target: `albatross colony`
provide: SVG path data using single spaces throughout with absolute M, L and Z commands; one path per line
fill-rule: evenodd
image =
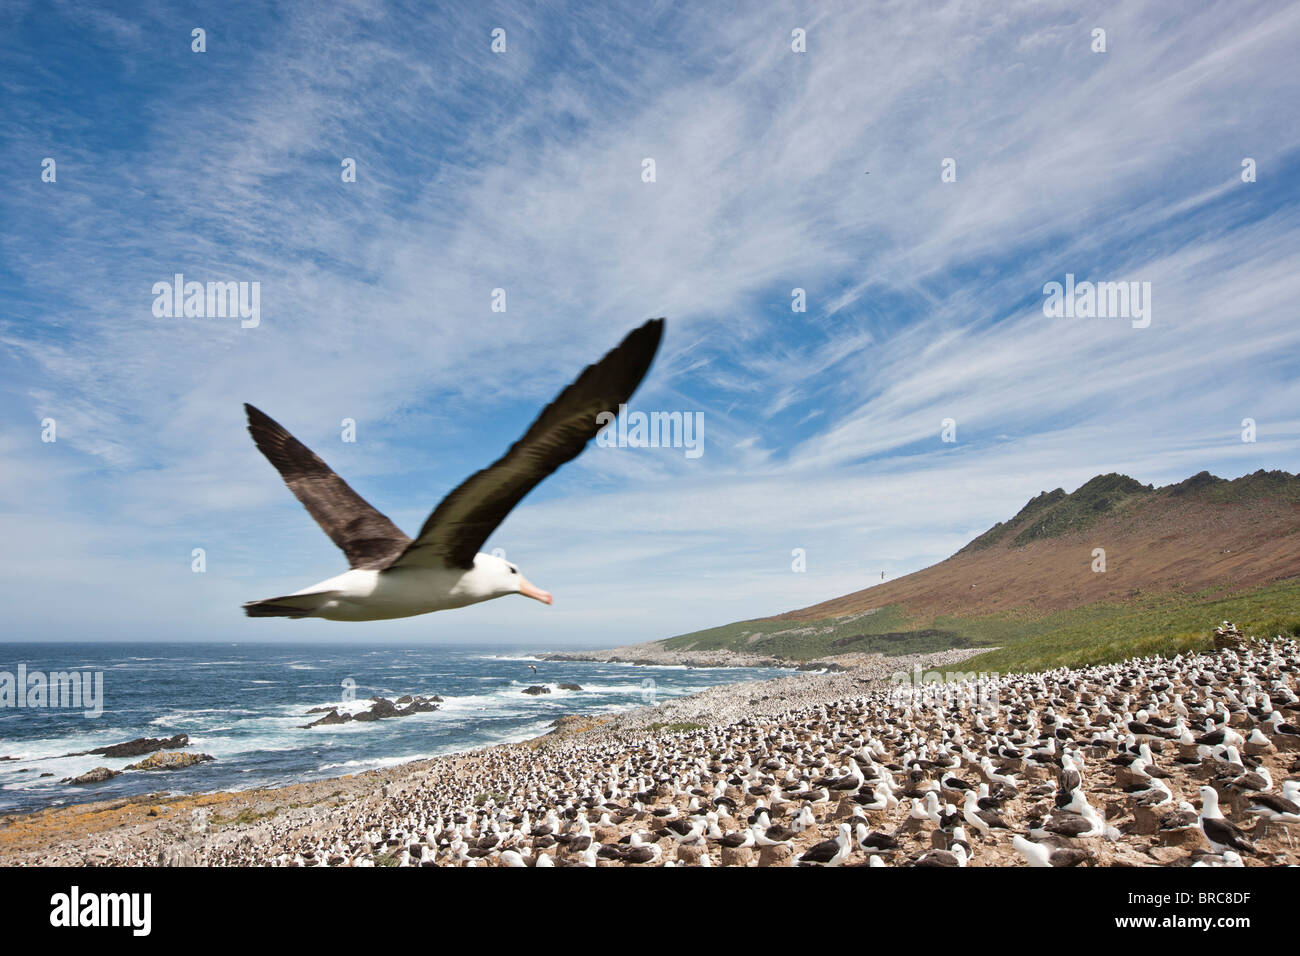
M 192 861 L 216 865 L 415 866 L 791 865 L 936 867 L 1125 865 L 1210 866 L 1300 864 L 1292 833 L 1300 824 L 1299 645 L 1281 637 L 1211 653 L 935 685 L 910 695 L 878 678 L 859 695 L 843 693 L 889 667 L 732 686 L 706 692 L 696 712 L 716 714 L 714 724 L 686 730 L 600 728 L 445 757 L 358 777 L 352 793 L 312 807 L 281 808 L 263 820 L 181 838 Z M 153 863 L 177 851 L 174 835 L 92 850 L 96 862 Z M 790 689 L 798 686 L 840 689 L 832 700 Z M 674 717 L 690 712 L 687 698 L 672 703 Z M 729 691 L 740 713 L 719 704 Z

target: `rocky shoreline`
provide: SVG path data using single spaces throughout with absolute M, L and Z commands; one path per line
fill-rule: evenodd
M 1023 866 L 1033 853 L 1088 866 L 1300 865 L 1286 826 L 1264 815 L 1262 798 L 1293 801 L 1300 767 L 1300 732 L 1295 731 L 1300 645 L 1282 639 L 1169 660 L 1157 658 L 1037 675 L 958 675 L 955 682 L 918 688 L 899 674 L 941 671 L 984 649 L 857 661 L 842 670 L 713 687 L 694 695 L 608 715 L 569 714 L 542 737 L 335 779 L 266 790 L 173 797 L 160 794 L 0 818 L 0 863 L 11 865 L 509 865 L 792 865 L 828 856 L 847 865 Z M 1241 852 L 1211 842 L 1198 817 L 1218 807 L 1237 835 Z M 969 804 L 978 785 L 995 807 L 985 821 Z
M 778 712 L 786 707 L 824 702 L 886 683 L 893 676 L 919 666 L 927 669 L 948 667 L 986 648 L 888 658 L 872 655 L 842 655 L 823 672 L 796 672 L 787 677 L 714 686 L 699 693 L 601 716 L 577 713 L 558 719 L 550 732 L 541 737 L 342 777 L 266 789 L 179 795 L 158 792 L 0 816 L 0 865 L 83 865 L 110 864 L 155 865 L 161 862 L 207 861 L 208 853 L 196 851 L 195 846 L 223 847 L 250 834 L 261 840 L 265 821 L 283 820 L 289 825 L 318 826 L 334 813 L 373 799 L 376 792 L 384 793 L 442 773 L 446 767 L 469 768 L 491 755 L 510 754 L 524 762 L 536 751 L 553 749 L 571 739 L 618 739 L 628 734 L 670 732 L 665 729 Z M 158 750 L 171 739 L 129 741 L 134 754 Z M 736 663 L 703 666 L 764 666 L 731 654 Z

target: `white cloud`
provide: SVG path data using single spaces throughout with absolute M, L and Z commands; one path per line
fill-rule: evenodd
M 636 406 L 706 411 L 706 456 L 593 450 L 538 491 L 498 533 L 533 576 L 562 597 L 544 622 L 536 607 L 484 608 L 449 621 L 400 623 L 384 633 L 456 634 L 482 626 L 558 642 L 611 626 L 610 641 L 648 638 L 828 598 L 888 564 L 892 576 L 937 560 L 1039 491 L 1117 469 L 1145 481 L 1177 480 L 1203 468 L 1297 467 L 1294 301 L 1300 289 L 1295 202 L 1253 219 L 1241 211 L 1297 149 L 1300 130 L 1277 119 L 1300 94 L 1289 60 L 1300 36 L 1300 8 L 1274 3 L 1204 9 L 1104 5 L 1082 20 L 1070 4 L 950 5 L 920 14 L 913 5 L 843 7 L 795 18 L 810 31 L 807 55 L 788 51 L 792 14 L 780 5 L 658 18 L 654 11 L 589 12 L 586 29 L 565 30 L 549 15 L 505 7 L 432 25 L 360 4 L 329 15 L 299 7 L 233 73 L 216 57 L 186 85 L 162 85 L 143 111 L 149 133 L 129 150 L 100 156 L 69 138 L 57 192 L 23 184 L 9 203 L 31 239 L 4 242 L 10 266 L 39 301 L 34 324 L 3 326 L 16 431 L 0 501 L 31 559 L 4 567 L 19 590 L 85 558 L 48 543 L 71 510 L 87 542 L 111 537 L 133 554 L 101 572 L 118 620 L 151 627 L 150 580 L 196 537 L 237 558 L 238 575 L 169 609 L 199 636 L 271 634 L 237 617 L 237 603 L 331 574 L 338 558 L 246 440 L 239 402 L 251 400 L 285 423 L 410 531 L 450 485 L 506 447 L 539 405 L 640 319 L 667 313 L 670 335 Z M 1050 321 L 1037 310 L 1044 281 L 1095 271 L 1153 282 L 1156 316 L 1146 331 L 1119 320 Z M 172 273 L 263 282 L 263 327 L 151 318 L 149 287 Z M 44 123 L 94 121 L 70 107 L 50 121 L 30 111 L 3 129 L 38 153 Z M 487 20 L 509 15 L 511 55 L 486 54 Z M 137 48 L 141 28 L 107 13 L 91 26 Z M 61 420 L 60 465 L 36 442 L 43 414 Z M 343 416 L 361 421 L 366 441 L 344 447 L 332 430 Z M 1245 414 L 1260 421 L 1261 443 L 1243 446 L 1235 430 Z M 1260 161 L 1261 183 L 1233 179 L 1243 155 Z M 1088 52 L 1090 26 L 1107 26 L 1110 53 Z M 810 548 L 810 573 L 789 572 L 789 548 Z M 938 443 L 939 420 L 957 418 L 960 444 Z M 338 182 L 341 156 L 359 158 L 359 182 Z M 789 312 L 792 287 L 808 289 L 809 313 Z M 958 183 L 939 182 L 939 160 L 957 158 Z M 510 312 L 491 314 L 488 294 L 505 286 Z M 659 182 L 640 182 L 642 157 L 657 159 Z

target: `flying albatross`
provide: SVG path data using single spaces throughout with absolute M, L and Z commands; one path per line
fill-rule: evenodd
M 478 550 L 507 515 L 539 482 L 580 453 L 601 428 L 596 416 L 626 403 L 647 372 L 662 337 L 664 319 L 656 317 L 633 331 L 600 361 L 590 366 L 545 409 L 523 436 L 496 463 L 470 476 L 437 505 L 413 541 L 352 489 L 314 453 L 256 407 L 245 405 L 251 437 L 305 508 L 348 559 L 350 570 L 292 594 L 243 604 L 248 617 L 311 617 L 348 621 L 369 621 L 414 616 L 518 593 L 551 605 L 553 596 L 528 582 L 513 563 Z

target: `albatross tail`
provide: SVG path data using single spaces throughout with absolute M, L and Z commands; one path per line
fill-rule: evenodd
M 326 591 L 289 595 L 244 603 L 242 607 L 248 617 L 278 617 L 301 618 L 313 615 L 321 604 L 333 597 L 337 593 L 333 591 Z

